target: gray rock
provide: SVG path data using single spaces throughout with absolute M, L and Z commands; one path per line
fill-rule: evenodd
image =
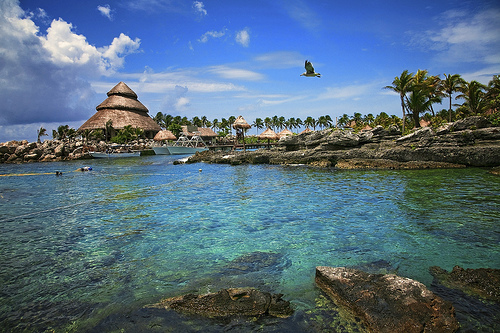
M 356 315 L 361 317 L 367 327 L 373 332 L 390 333 L 399 332 L 403 333 L 438 332 L 456 332 L 459 327 L 453 306 L 430 291 L 421 282 L 391 274 L 369 274 L 359 270 L 342 267 L 316 267 L 316 284 L 337 303 L 342 305 Z

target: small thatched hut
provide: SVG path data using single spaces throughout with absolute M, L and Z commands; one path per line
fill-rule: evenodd
M 154 136 L 153 140 L 156 141 L 176 140 L 177 139 L 176 137 L 171 131 L 167 130 L 161 130 Z
M 308 128 L 304 129 L 300 134 L 302 134 L 312 132 L 312 130 Z
M 272 129 L 268 128 L 265 131 L 257 136 L 260 139 L 267 139 L 268 141 L 268 150 L 269 148 L 270 140 L 277 140 L 280 138 L 278 134 L 275 133 Z
M 106 122 L 111 121 L 112 128 L 111 133 L 107 133 L 108 139 L 114 135 L 115 131 L 122 129 L 126 126 L 130 125 L 134 128 L 136 127 L 140 128 L 144 131 L 144 135 L 149 138 L 153 138 L 157 132 L 161 130 L 160 126 L 148 115 L 148 110 L 137 98 L 136 93 L 132 90 L 123 82 L 119 82 L 116 86 L 111 89 L 107 94 L 108 98 L 95 108 L 98 111 L 77 130 L 82 131 L 88 129 L 92 130 L 101 129 L 106 133 Z
M 280 138 L 293 135 L 293 132 L 292 132 L 286 128 L 279 133 L 278 134 Z
M 212 140 L 217 137 L 217 135 L 211 128 L 207 128 L 194 126 L 188 126 L 185 125 L 181 126 L 182 130 L 182 134 L 188 137 L 192 137 L 192 136 L 196 135 L 200 136 L 205 143 L 212 143 Z

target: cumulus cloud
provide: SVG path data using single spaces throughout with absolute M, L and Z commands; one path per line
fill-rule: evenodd
M 164 110 L 163 112 L 171 113 L 175 111 L 180 112 L 184 111 L 188 107 L 190 102 L 188 97 L 186 96 L 188 92 L 188 87 L 184 86 L 176 85 L 173 89 L 168 91 L 165 95 L 162 102 L 161 109 Z
M 85 36 L 74 33 L 71 24 L 61 19 L 53 20 L 45 35 L 39 31 L 39 27 L 30 19 L 30 13 L 24 13 L 16 0 L 5 0 L 0 2 L 0 33 L 2 40 L 0 47 L 0 99 L 2 103 L 0 110 L 0 125 L 10 125 L 43 122 L 66 122 L 87 119 L 94 111 L 95 103 L 93 99 L 94 93 L 89 81 L 104 75 L 109 75 L 122 66 L 126 55 L 137 50 L 141 44 L 139 39 L 133 40 L 123 34 L 113 40 L 111 45 L 98 48 L 88 43 Z
M 203 2 L 199 1 L 194 1 L 193 4 L 193 8 L 195 9 L 196 13 L 200 15 L 201 16 L 205 16 L 207 15 L 207 11 L 204 7 L 204 6 Z
M 436 52 L 439 58 L 447 62 L 467 62 L 478 61 L 488 64 L 500 64 L 500 24 L 500 9 L 491 9 L 479 12 L 472 15 L 468 12 L 456 10 L 450 10 L 435 18 L 438 23 L 436 29 L 428 30 L 423 33 L 413 33 L 413 37 L 412 41 L 418 47 L 426 48 Z
M 242 30 L 237 32 L 235 39 L 237 43 L 238 43 L 245 47 L 248 47 L 250 42 L 250 37 L 249 30 L 250 29 L 246 28 Z
M 226 33 L 226 29 L 224 29 L 220 31 L 208 31 L 202 35 L 198 41 L 204 43 L 206 43 L 209 39 L 210 38 L 219 38 L 223 37 Z
M 97 10 L 104 16 L 108 18 L 110 20 L 112 20 L 111 11 L 111 9 L 109 5 L 107 4 L 102 6 L 101 5 L 97 6 Z

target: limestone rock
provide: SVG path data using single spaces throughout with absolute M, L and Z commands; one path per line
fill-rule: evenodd
M 242 315 L 247 316 L 269 315 L 279 317 L 289 317 L 293 312 L 288 301 L 281 299 L 282 294 L 271 294 L 266 292 L 262 292 L 255 289 L 236 288 L 234 289 L 223 289 L 216 293 L 211 293 L 203 295 L 187 294 L 187 295 L 166 299 L 149 307 L 171 309 L 185 313 L 196 314 L 209 317 L 225 317 Z
M 459 266 L 455 266 L 451 272 L 449 272 L 437 266 L 434 266 L 429 269 L 431 274 L 443 285 L 449 288 L 462 290 L 466 293 L 478 296 L 482 298 L 500 303 L 500 269 L 483 268 L 473 269 L 464 269 Z
M 330 267 L 316 267 L 316 284 L 336 302 L 348 308 L 356 315 L 361 317 L 369 329 L 374 332 L 389 333 L 399 332 L 403 333 L 440 332 L 454 332 L 458 330 L 459 326 L 455 316 L 455 311 L 451 303 L 445 301 L 431 292 L 421 282 L 391 274 L 370 274 L 356 269 L 341 267 L 334 268 Z

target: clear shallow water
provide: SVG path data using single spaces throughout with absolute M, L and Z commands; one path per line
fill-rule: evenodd
M 134 331 L 134 324 L 152 330 L 183 327 L 187 330 L 202 331 L 234 330 L 290 332 L 327 329 L 340 332 L 350 330 L 345 324 L 319 323 L 314 309 L 322 302 L 314 282 L 315 266 L 353 266 L 397 273 L 432 286 L 432 279 L 427 268 L 437 265 L 450 271 L 455 264 L 467 268 L 500 268 L 500 179 L 481 169 L 398 171 L 347 171 L 275 166 L 174 165 L 172 156 L 151 156 L 141 158 L 0 166 L 0 189 L 0 329 L 23 331 L 116 331 L 120 329 Z M 297 310 L 293 318 L 252 322 L 216 321 L 148 311 L 140 308 L 164 298 L 190 292 L 202 293 L 241 285 L 283 294 Z M 478 312 L 493 313 L 483 320 L 466 307 L 457 314 L 464 327 L 487 332 L 497 330 L 498 308 L 474 304 Z M 92 165 L 91 172 L 74 172 L 82 165 Z M 63 176 L 55 177 L 55 170 L 63 171 Z

